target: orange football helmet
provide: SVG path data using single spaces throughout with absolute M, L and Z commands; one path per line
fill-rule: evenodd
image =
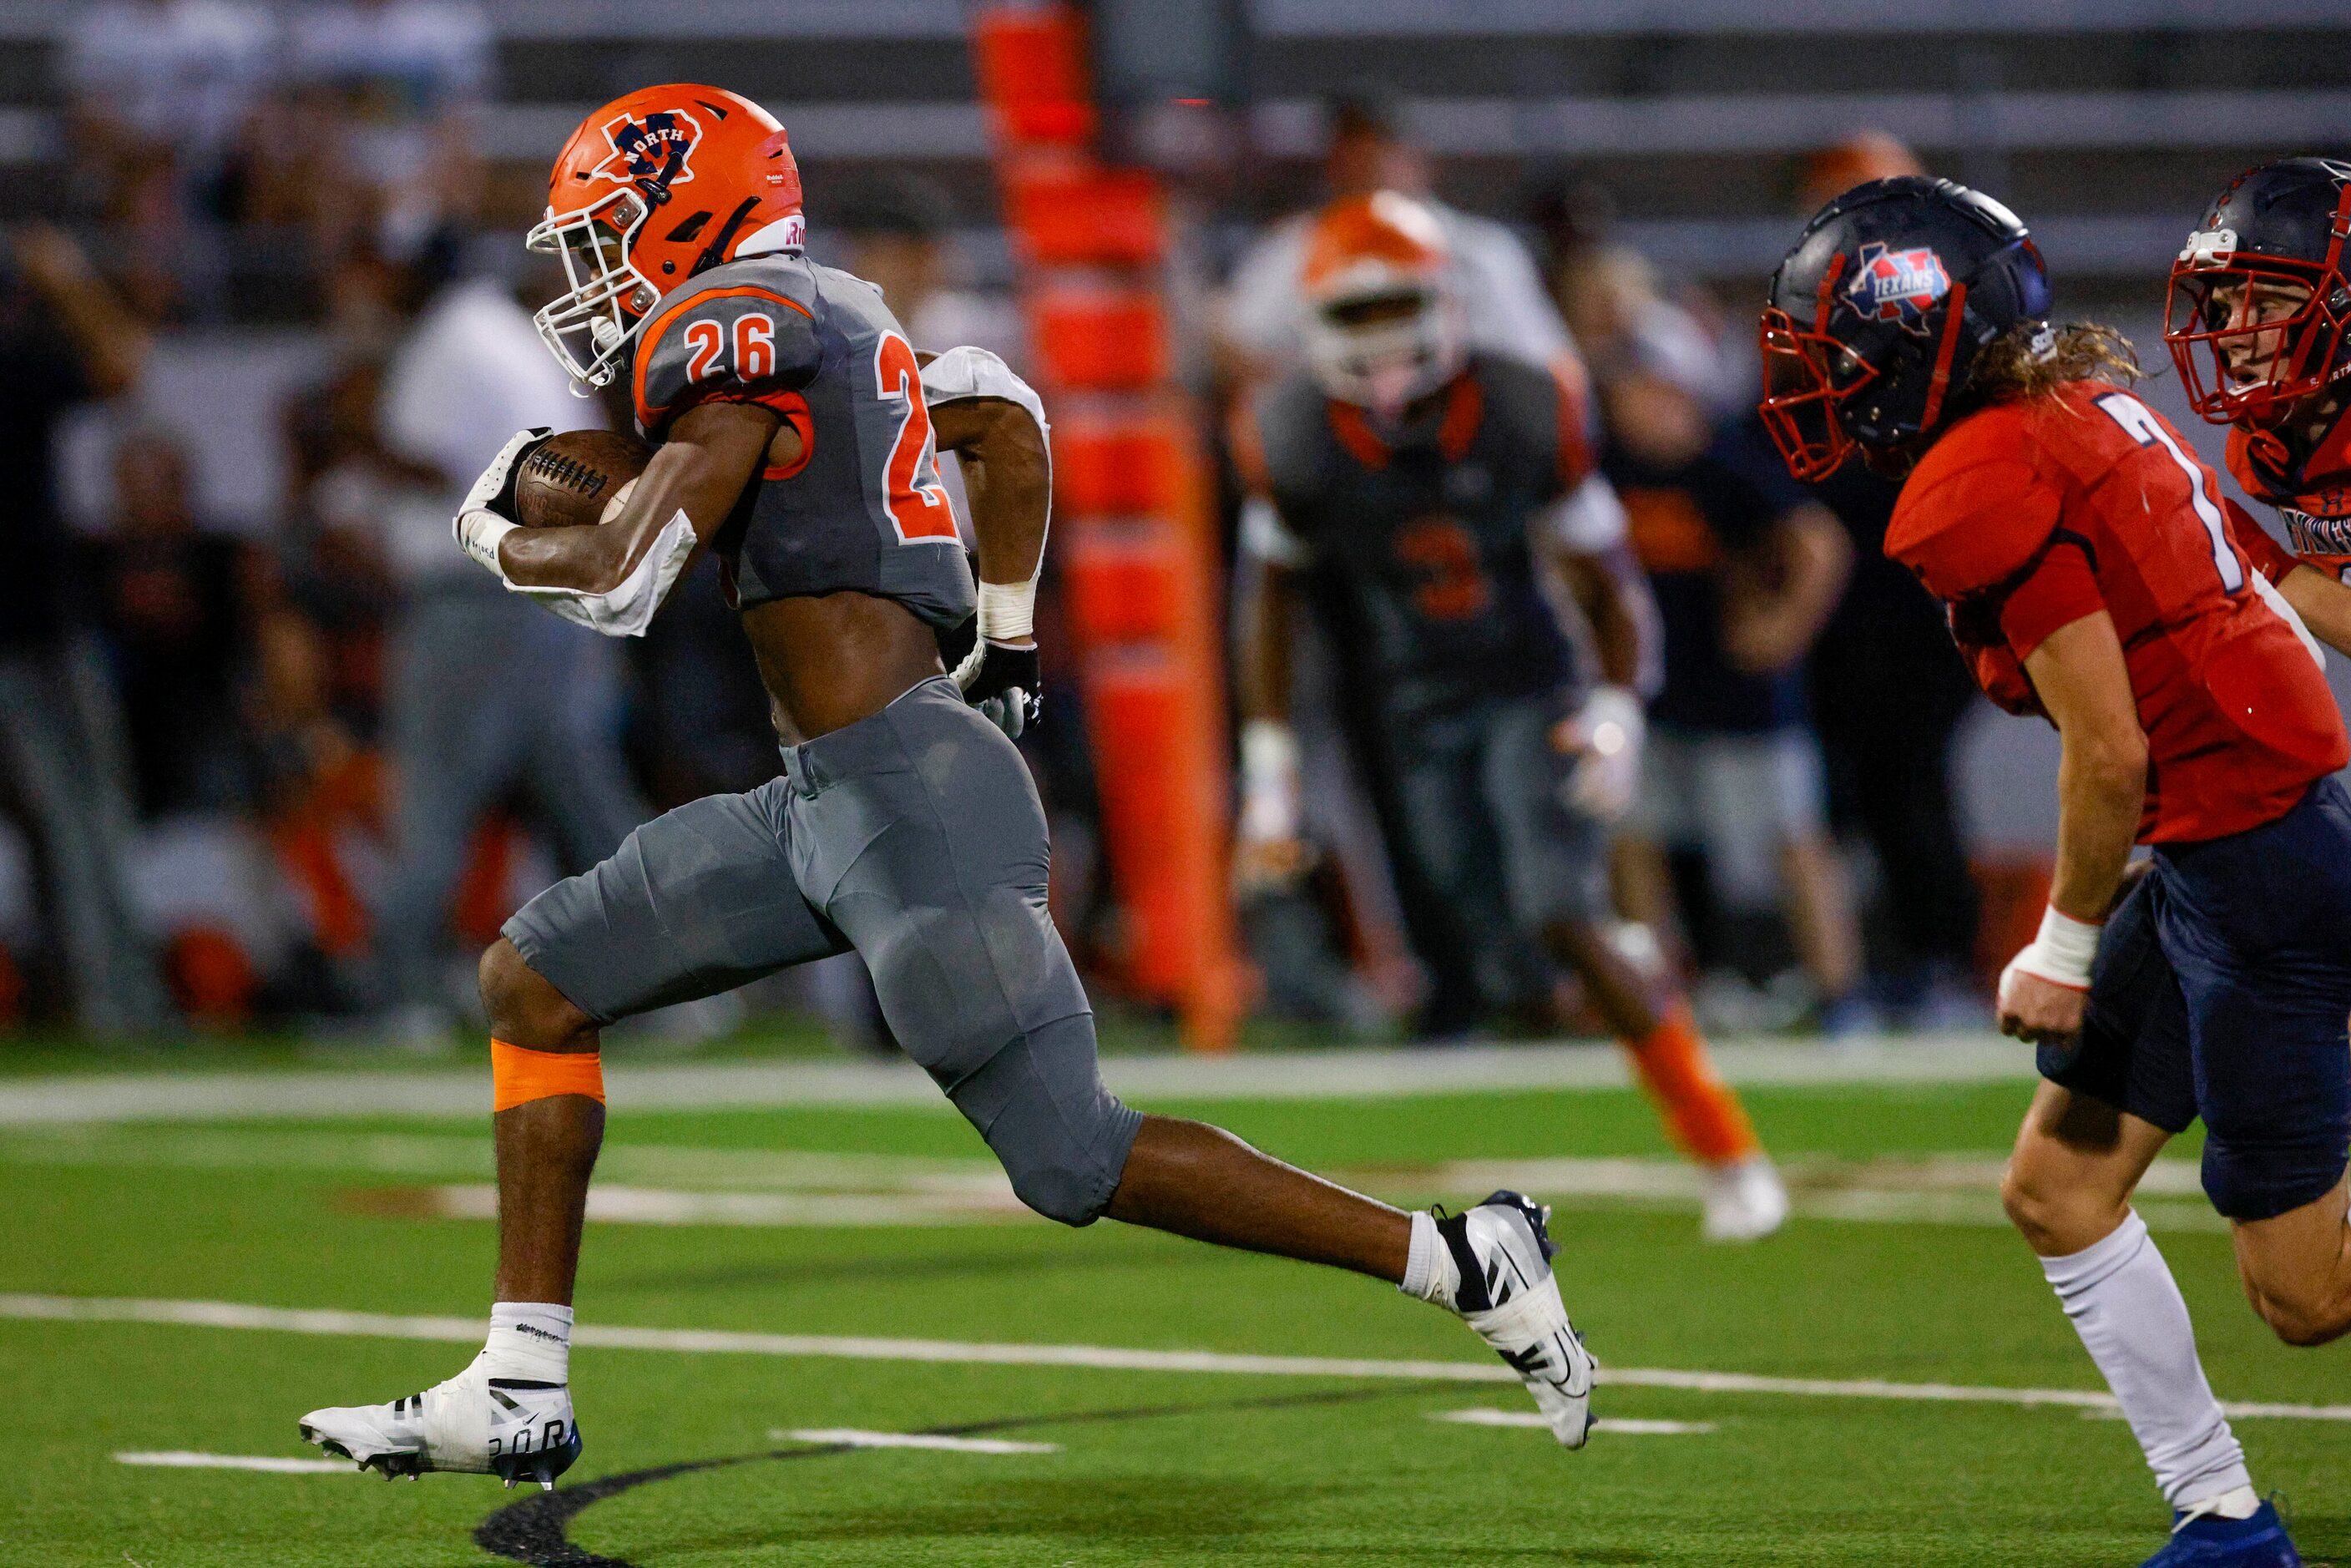
M 574 381 L 599 387 L 611 382 L 634 336 L 661 298 L 701 271 L 742 256 L 800 246 L 805 239 L 801 182 L 785 131 L 772 115 L 739 94 L 714 87 L 674 84 L 638 89 L 593 111 L 569 139 L 552 168 L 546 217 L 528 234 L 529 249 L 559 255 L 570 288 L 537 312 L 534 325 Z
M 1303 334 L 1309 368 L 1328 392 L 1343 402 L 1391 413 L 1451 380 L 1467 358 L 1460 310 L 1451 285 L 1452 255 L 1440 218 L 1427 204 L 1391 190 L 1333 202 L 1316 215 L 1307 239 L 1301 282 L 1306 307 Z

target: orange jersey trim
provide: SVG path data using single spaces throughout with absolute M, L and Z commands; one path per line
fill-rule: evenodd
M 1557 457 L 1558 478 L 1563 489 L 1573 490 L 1593 472 L 1595 464 L 1589 438 L 1590 382 L 1586 370 L 1580 360 L 1571 354 L 1560 354 L 1551 361 L 1550 369 L 1559 394 L 1557 415 L 1559 444 Z
M 1272 490 L 1271 476 L 1258 421 L 1254 398 L 1246 396 L 1237 400 L 1228 428 L 1228 444 L 1236 472 L 1248 492 L 1270 497 Z
M 632 394 L 640 424 L 650 430 L 654 418 L 667 411 L 671 404 L 651 409 L 645 402 L 644 379 L 653 348 L 669 322 L 681 312 L 710 300 L 745 297 L 763 298 L 793 309 L 813 320 L 812 311 L 789 298 L 758 285 L 743 285 L 696 293 L 653 316 L 642 334 L 632 374 Z
M 600 1052 L 555 1052 L 529 1050 L 494 1039 L 490 1041 L 494 1094 L 494 1111 L 500 1113 L 528 1102 L 564 1095 L 580 1095 L 605 1103 Z
M 1485 401 L 1482 388 L 1474 377 L 1465 376 L 1457 382 L 1448 399 L 1438 433 L 1439 450 L 1447 462 L 1459 463 L 1466 455 L 1482 423 Z

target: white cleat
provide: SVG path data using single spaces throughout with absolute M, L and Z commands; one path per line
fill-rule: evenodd
M 463 1373 L 421 1393 L 388 1404 L 318 1409 L 300 1419 L 301 1438 L 391 1479 L 436 1471 L 499 1475 L 510 1490 L 520 1479 L 535 1479 L 547 1490 L 579 1458 L 582 1446 L 567 1385 L 489 1377 L 477 1360 Z
M 1777 1232 L 1790 1214 L 1790 1200 L 1785 1186 L 1767 1155 L 1759 1153 L 1707 1172 L 1703 1204 L 1702 1236 L 1710 1242 L 1752 1242 Z
M 1561 1444 L 1573 1449 L 1584 1446 L 1592 1425 L 1590 1400 L 1596 1364 L 1570 1322 L 1549 1260 L 1556 1249 L 1546 1234 L 1549 1211 L 1514 1192 L 1499 1191 L 1463 1215 L 1437 1218 L 1437 1228 L 1453 1258 L 1460 1279 L 1453 1309 L 1520 1375 Z

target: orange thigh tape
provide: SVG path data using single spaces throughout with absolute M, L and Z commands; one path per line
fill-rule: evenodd
M 599 1052 L 552 1052 L 524 1049 L 493 1038 L 491 1044 L 495 1112 L 502 1112 L 528 1102 L 560 1095 L 584 1095 L 602 1103 L 605 1100 Z

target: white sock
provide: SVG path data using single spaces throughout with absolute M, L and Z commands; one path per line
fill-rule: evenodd
M 2167 1500 L 2176 1510 L 2188 1511 L 2240 1491 L 2253 1497 L 2245 1459 L 2200 1366 L 2184 1300 L 2141 1218 L 2134 1210 L 2113 1234 L 2080 1253 L 2042 1260 L 2044 1273 L 2138 1440 Z M 2229 1517 L 2247 1517 L 2217 1506 L 2204 1510 Z
M 498 1302 L 493 1306 L 488 1337 L 480 1358 L 489 1377 L 568 1384 L 568 1359 L 574 1313 L 570 1306 L 535 1302 Z
M 1399 1288 L 1405 1293 L 1436 1304 L 1450 1307 L 1458 1297 L 1458 1272 L 1450 1250 L 1439 1234 L 1434 1216 L 1426 1211 L 1414 1211 L 1410 1216 L 1412 1226 L 1407 1269 Z

